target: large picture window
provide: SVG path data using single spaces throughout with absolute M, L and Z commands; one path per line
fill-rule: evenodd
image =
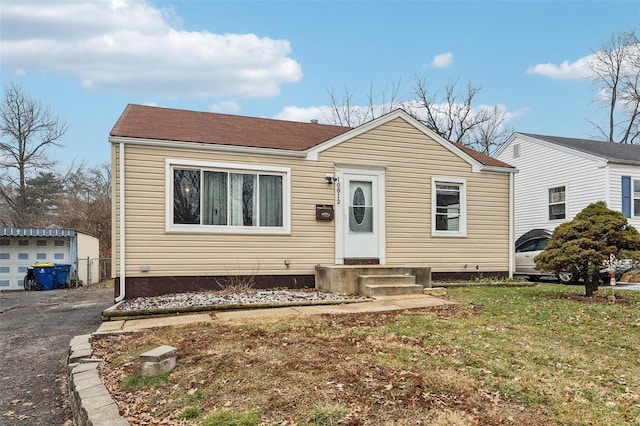
M 565 219 L 566 215 L 566 195 L 565 186 L 558 186 L 560 187 L 549 188 L 549 220 L 561 220 Z
M 251 232 L 284 232 L 288 226 L 288 194 L 287 190 L 288 170 L 248 170 L 222 169 L 213 165 L 209 168 L 174 165 L 170 166 L 172 180 L 172 215 L 169 225 L 170 230 L 184 230 L 234 232 L 242 231 Z
M 432 235 L 437 236 L 466 236 L 466 198 L 465 181 L 462 179 L 433 179 L 432 186 Z

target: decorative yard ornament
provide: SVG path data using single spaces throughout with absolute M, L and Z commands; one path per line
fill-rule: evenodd
M 616 273 L 617 269 L 621 264 L 621 260 L 616 257 L 613 253 L 611 253 L 609 259 L 605 259 L 603 262 L 603 265 L 608 272 L 610 277 L 610 285 L 615 287 L 616 283 Z

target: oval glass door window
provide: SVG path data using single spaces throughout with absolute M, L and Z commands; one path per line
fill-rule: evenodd
M 351 202 L 349 218 L 349 223 L 350 231 L 355 232 L 373 232 L 373 207 L 371 202 L 372 186 L 371 182 L 352 181 L 350 184 Z
M 365 198 L 364 193 L 361 187 L 357 187 L 354 192 L 353 199 L 353 210 L 354 218 L 357 224 L 361 226 L 364 221 L 365 215 Z

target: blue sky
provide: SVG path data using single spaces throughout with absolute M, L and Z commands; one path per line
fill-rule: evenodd
M 127 103 L 306 121 L 313 119 L 325 120 L 329 89 L 341 94 L 345 85 L 360 94 L 355 101 L 364 104 L 370 83 L 379 90 L 401 80 L 401 95 L 411 100 L 416 75 L 425 78 L 431 90 L 441 88 L 448 79 L 459 78 L 461 89 L 469 81 L 482 88 L 477 98 L 478 104 L 504 107 L 510 118 L 508 123 L 518 131 L 570 137 L 589 137 L 594 131 L 585 118 L 601 122 L 605 114 L 593 102 L 595 94 L 583 62 L 610 34 L 639 28 L 640 1 L 630 1 L 306 1 L 104 1 L 26 1 L 2 0 L 0 7 L 0 79 L 3 87 L 13 82 L 20 83 L 26 91 L 72 125 L 63 141 L 65 148 L 49 152 L 65 165 L 75 158 L 91 165 L 110 161 L 108 134 Z

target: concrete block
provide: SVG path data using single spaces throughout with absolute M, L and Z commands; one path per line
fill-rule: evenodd
M 79 351 L 72 350 L 70 355 L 69 356 L 68 362 L 72 363 L 73 362 L 78 362 L 80 359 L 85 358 L 90 358 L 92 355 L 93 351 L 91 349 L 85 350 L 87 349 L 83 350 L 77 350 Z
M 117 411 L 117 406 L 113 400 L 108 393 L 96 393 L 92 396 L 90 396 L 80 393 L 83 403 L 83 407 L 89 412 L 97 412 L 107 407 L 111 410 L 114 405 Z
M 140 355 L 140 370 L 142 375 L 147 376 L 152 376 L 172 372 L 176 365 L 176 356 L 177 348 L 167 345 L 163 345 Z

